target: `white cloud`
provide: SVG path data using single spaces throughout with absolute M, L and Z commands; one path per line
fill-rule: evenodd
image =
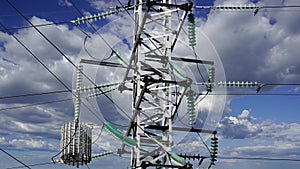
M 14 139 L 8 142 L 11 146 L 15 146 L 18 149 L 30 149 L 43 150 L 41 149 L 48 150 L 52 150 L 54 149 L 54 145 L 47 143 L 46 141 L 40 140 L 28 139 L 30 140 L 22 139 Z
M 243 110 L 242 113 L 237 117 L 240 119 L 251 121 L 253 121 L 257 119 L 252 116 L 250 116 L 250 114 L 249 110 Z
M 247 110 L 243 110 L 243 111 L 238 117 L 228 116 L 230 117 L 225 117 L 221 120 L 219 124 L 220 132 L 225 138 L 244 139 L 249 137 L 253 137 L 257 135 L 261 130 L 259 126 L 255 124 L 251 123 L 256 119 L 254 117 L 250 116 L 250 112 Z
M 120 6 L 120 5 L 117 1 L 105 0 L 89 0 L 89 1 L 91 5 L 92 6 L 97 9 L 101 11 L 102 10 L 106 10 L 110 8 L 111 7 L 115 7 L 116 5 Z M 124 4 L 125 6 L 125 3 Z
M 300 127 L 300 123 L 284 123 L 278 124 L 268 120 L 258 123 L 255 122 L 256 118 L 250 115 L 250 110 L 243 110 L 241 114 L 237 117 L 231 116 L 227 116 L 222 119 L 219 124 L 220 132 L 224 138 L 242 139 L 251 138 L 258 139 L 271 138 L 275 141 L 290 141 L 294 142 L 299 141 L 300 137 L 300 133 L 298 132 Z
M 72 6 L 72 3 L 67 0 L 59 0 L 58 3 L 60 6 L 68 6 L 68 7 Z
M 225 66 L 225 70 L 229 80 L 252 80 L 265 82 L 292 81 L 299 78 L 299 67 L 300 63 L 298 58 L 300 38 L 299 33 L 299 16 L 286 12 L 266 12 L 262 10 L 255 18 L 251 12 L 212 12 L 209 17 L 207 23 L 201 22 L 201 27 L 196 31 L 203 30 L 213 43 L 220 55 Z M 231 147 L 226 150 L 234 155 L 269 154 L 281 155 L 286 154 L 290 156 L 299 152 L 299 135 L 300 125 L 296 123 L 288 124 L 277 124 L 270 121 L 256 122 L 256 118 L 252 116 L 248 110 L 244 110 L 238 117 L 227 116 L 220 123 L 221 136 L 225 138 L 248 139 L 254 139 L 257 145 Z M 72 104 L 68 103 L 61 106 L 40 106 L 34 109 L 25 109 L 1 115 L 0 122 L 0 134 L 20 137 L 10 140 L 5 137 L 0 137 L 0 144 L 13 146 L 18 148 L 39 149 L 59 149 L 43 139 L 52 138 L 59 139 L 60 127 L 63 123 L 70 121 L 73 109 Z M 21 93 L 37 92 L 47 90 L 61 89 L 63 87 L 23 49 L 7 34 L 0 31 L 0 43 L 4 45 L 0 50 L 1 58 L 6 58 L 18 64 L 14 66 L 0 59 L 1 94 L 6 95 Z M 32 29 L 17 31 L 15 34 L 35 53 L 62 79 L 70 86 L 73 69 L 69 63 L 62 59 L 62 56 Z M 40 28 L 57 46 L 74 61 L 83 44 L 82 40 L 83 36 L 77 29 L 72 30 L 65 25 L 55 26 Z M 118 20 L 116 25 L 102 30 L 102 35 L 111 44 L 121 39 L 126 36 L 133 31 L 129 26 L 130 18 Z M 98 58 L 103 57 L 103 51 L 108 51 L 103 42 L 96 34 L 87 43 L 88 49 Z M 95 144 L 95 150 L 110 149 L 116 149 L 120 143 L 108 135 L 104 133 L 105 141 L 101 140 Z M 220 98 L 207 97 L 198 107 L 202 111 L 217 110 L 220 105 L 211 103 L 218 103 Z M 91 1 L 96 8 L 101 10 L 116 4 L 115 2 Z M 196 148 L 203 148 L 198 141 L 192 141 L 188 148 L 189 152 Z M 34 16 L 31 20 L 36 24 L 52 22 Z M 245 0 L 234 1 L 229 0 L 224 3 L 233 4 L 244 4 Z M 262 1 L 258 3 L 278 4 L 279 1 Z M 269 24 L 272 18 L 276 19 L 275 25 Z M 211 53 L 203 51 L 204 57 L 208 57 Z M 14 105 L 20 105 L 19 100 L 14 100 Z M 296 1 L 282 2 L 298 4 Z M 61 0 L 64 4 L 68 5 L 68 1 Z M 26 102 L 33 102 L 30 98 Z M 217 4 L 225 1 L 216 1 Z M 226 110 L 230 111 L 229 105 Z M 113 33 L 106 33 L 113 30 Z M 182 145 L 182 149 L 187 148 Z M 14 115 L 11 113 L 19 113 Z
M 7 141 L 5 137 L 0 137 L 0 144 L 5 144 Z
M 299 51 L 299 48 L 295 46 L 300 41 L 299 31 L 295 30 L 299 23 L 299 20 L 293 12 L 284 12 L 276 10 L 269 11 L 267 10 L 261 10 L 257 16 L 253 16 L 251 12 L 222 12 L 212 11 L 208 17 L 207 22 L 201 25 L 203 32 L 208 36 L 215 46 L 221 57 L 226 72 L 227 80 L 251 80 L 265 82 L 292 82 L 299 78 L 299 72 L 300 72 L 298 55 Z M 250 3 L 244 0 L 236 1 L 229 0 L 227 1 L 216 1 L 215 4 L 239 4 Z M 270 20 L 275 18 L 277 22 L 272 25 Z M 272 2 L 272 4 L 280 4 L 281 1 Z M 263 6 L 266 1 L 263 1 L 258 3 Z M 287 5 L 292 3 L 285 2 Z

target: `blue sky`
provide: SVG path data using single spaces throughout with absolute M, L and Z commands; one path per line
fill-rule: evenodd
M 250 157 L 300 159 L 300 103 L 300 85 L 275 85 L 279 84 L 300 84 L 300 61 L 299 57 L 300 31 L 300 8 L 293 9 L 262 9 L 255 17 L 251 12 L 213 11 L 195 9 L 196 21 L 197 46 L 200 58 L 213 60 L 219 64 L 217 80 L 238 81 L 255 81 L 272 85 L 263 87 L 257 95 L 255 89 L 251 88 L 238 89 L 234 88 L 228 88 L 227 93 L 236 95 L 227 95 L 225 102 L 222 96 L 209 96 L 201 102 L 199 110 L 199 122 L 204 115 L 200 114 L 222 110 L 220 120 L 214 124 L 220 134 L 220 157 Z M 60 136 L 60 127 L 73 119 L 74 108 L 71 94 L 66 92 L 53 94 L 0 99 L 0 148 L 10 153 L 28 165 L 46 163 L 51 161 L 51 157 L 59 152 Z M 7 31 L 0 27 L 0 97 L 65 90 L 63 86 L 25 50 L 19 45 Z M 87 57 L 83 50 L 85 34 L 68 21 L 78 18 L 80 14 L 68 0 L 47 0 L 43 1 L 29 0 L 10 0 L 30 21 L 36 24 L 66 22 L 62 24 L 56 24 L 39 28 L 72 61 L 77 62 L 79 58 Z M 72 79 L 75 68 L 67 61 L 32 28 L 10 30 L 17 37 L 51 69 L 68 87 L 72 89 Z M 132 41 L 132 23 L 126 13 L 120 13 L 101 21 L 92 22 L 94 26 L 108 42 L 112 46 L 125 54 L 129 53 L 128 46 Z M 299 168 L 299 162 L 281 161 L 219 159 L 215 167 L 219 169 L 251 168 L 264 169 Z M 298 0 L 204 0 L 195 2 L 195 5 L 234 5 L 255 4 L 259 6 L 272 5 L 300 5 Z M 30 25 L 5 1 L 1 0 L 0 5 L 0 22 L 8 28 L 21 27 Z M 111 7 L 119 5 L 118 1 L 73 0 L 74 4 L 86 15 L 104 12 Z M 91 36 L 86 43 L 88 50 L 99 59 L 108 55 L 107 47 L 91 27 L 86 25 L 80 27 Z M 117 155 L 93 161 L 89 164 L 89 168 L 127 168 L 130 160 L 116 156 Z M 199 153 L 204 156 L 208 154 L 198 136 L 192 135 L 184 142 L 192 148 L 187 148 L 179 144 L 176 148 L 177 152 Z M 96 76 L 100 83 L 108 82 L 120 73 L 116 70 L 101 69 Z M 0 150 L 0 168 L 7 168 L 16 167 L 22 165 Z M 116 146 L 106 143 L 112 140 L 108 135 L 104 135 L 108 140 L 102 139 L 94 145 L 93 152 L 98 153 Z M 66 101 L 6 110 L 6 108 L 59 100 L 70 99 Z M 125 96 L 115 94 L 114 99 L 126 109 L 128 102 L 122 100 Z M 63 164 L 47 164 L 42 168 L 74 168 Z M 111 109 L 106 100 L 100 99 L 101 111 Z M 85 120 L 95 123 L 100 123 L 87 114 Z M 214 93 L 222 93 L 227 91 L 216 87 Z M 206 159 L 201 167 L 207 167 L 209 163 Z M 195 67 L 191 67 L 190 72 L 194 73 Z M 95 129 L 94 136 L 96 137 L 99 131 Z M 182 35 L 182 42 L 188 39 Z M 122 121 L 121 116 L 114 119 Z M 177 0 L 178 4 L 186 1 Z M 31 168 L 41 168 L 39 165 Z M 211 136 L 203 135 L 206 139 Z M 200 76 L 195 75 L 197 81 Z M 177 52 L 182 52 L 180 47 Z M 195 167 L 198 162 L 194 161 Z

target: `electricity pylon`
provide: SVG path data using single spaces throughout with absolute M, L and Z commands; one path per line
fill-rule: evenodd
M 175 81 L 173 77 L 175 71 L 180 72 L 172 61 L 182 61 L 185 59 L 172 56 L 173 51 L 185 20 L 192 8 L 192 2 L 176 5 L 170 0 L 157 1 L 155 0 L 135 0 L 134 17 L 134 39 L 127 70 L 123 79 L 124 83 L 119 87 L 120 91 L 132 88 L 132 112 L 129 125 L 126 132 L 126 136 L 131 136 L 136 141 L 136 145 L 131 149 L 131 164 L 132 168 L 146 168 L 152 166 L 156 166 L 156 168 L 179 168 L 183 167 L 188 168 L 188 165 L 183 158 L 172 152 L 173 140 L 173 121 L 183 98 L 186 94 L 192 82 L 191 78 L 183 75 L 183 81 Z M 118 151 L 120 155 L 128 152 L 124 146 Z M 125 83 L 129 78 L 132 82 L 132 84 Z M 196 62 L 200 60 L 191 60 L 191 62 Z M 178 22 L 174 24 L 176 17 Z
M 131 168 L 138 169 L 153 167 L 157 169 L 164 168 L 193 168 L 190 164 L 185 162 L 185 158 L 191 158 L 200 159 L 199 165 L 203 162 L 204 156 L 179 155 L 171 150 L 175 144 L 173 138 L 174 131 L 197 132 L 207 133 L 216 135 L 216 131 L 199 129 L 195 128 L 196 119 L 195 98 L 196 92 L 192 90 L 191 84 L 198 84 L 205 85 L 207 89 L 207 93 L 212 92 L 213 86 L 234 87 L 256 87 L 261 85 L 257 83 L 241 82 L 223 82 L 215 83 L 215 68 L 211 66 L 208 70 L 208 81 L 201 83 L 193 82 L 191 75 L 187 75 L 184 70 L 179 67 L 176 62 L 187 62 L 197 64 L 203 64 L 214 65 L 213 61 L 206 61 L 178 56 L 174 56 L 174 50 L 185 21 L 188 20 L 188 36 L 189 46 L 193 49 L 196 44 L 195 25 L 195 19 L 191 8 L 227 9 L 227 8 L 240 10 L 249 9 L 259 9 L 256 7 L 249 7 L 193 6 L 193 2 L 178 4 L 170 0 L 135 0 L 133 3 L 129 0 L 128 5 L 116 8 L 116 11 L 111 11 L 86 17 L 79 18 L 70 22 L 77 25 L 82 23 L 104 18 L 110 15 L 116 14 L 121 11 L 133 10 L 133 16 L 131 16 L 134 22 L 133 38 L 132 47 L 128 61 L 119 53 L 112 49 L 112 53 L 122 64 L 103 61 L 98 61 L 82 59 L 80 63 L 85 64 L 93 64 L 121 68 L 125 68 L 126 70 L 121 82 L 116 82 L 104 85 L 97 85 L 93 83 L 93 87 L 83 87 L 78 84 L 76 88 L 77 98 L 76 96 L 75 127 L 65 127 L 62 132 L 61 161 L 78 166 L 90 162 L 93 158 L 105 156 L 113 152 L 109 152 L 94 156 L 91 156 L 91 145 L 84 151 L 77 151 L 77 147 L 82 147 L 91 144 L 91 140 L 86 141 L 78 134 L 77 127 L 79 123 L 80 97 L 80 92 L 84 92 L 92 90 L 98 90 L 98 92 L 87 97 L 104 95 L 118 88 L 119 92 L 128 91 L 132 93 L 132 111 L 129 117 L 129 123 L 125 134 L 108 121 L 104 122 L 103 128 L 110 134 L 123 143 L 118 151 L 118 155 L 131 154 Z M 177 113 L 185 96 L 187 102 L 188 128 L 173 126 Z M 209 168 L 215 163 L 217 151 L 217 139 L 214 135 L 211 153 L 211 164 Z M 90 128 L 86 135 L 90 138 Z M 180 77 L 181 80 L 176 80 L 175 75 Z M 77 74 L 84 73 L 80 69 Z M 80 76 L 77 81 L 81 83 Z M 77 134 L 79 139 L 76 139 Z

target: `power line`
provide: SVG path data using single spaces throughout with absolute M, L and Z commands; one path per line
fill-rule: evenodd
M 300 96 L 300 94 L 283 93 L 282 93 L 210 93 L 206 95 L 210 95 L 215 96 L 213 95 L 219 96 L 217 95 L 224 96 L 222 95 L 227 96 Z M 199 93 L 199 95 L 202 95 L 202 93 Z
M 14 27 L 5 29 L 1 29 L 0 31 L 4 31 L 11 30 L 9 31 L 13 30 L 17 30 L 30 28 L 37 27 L 43 27 L 47 26 L 56 25 L 70 23 L 70 21 L 63 21 L 61 22 L 54 22 L 50 23 L 38 24 L 32 26 L 32 25 L 18 27 Z
M 23 48 L 27 50 L 26 51 L 30 53 L 31 55 L 32 56 L 46 69 L 49 73 L 55 77 L 55 79 L 57 79 L 67 90 L 68 91 L 75 97 L 77 97 L 77 95 L 73 93 L 71 89 L 62 81 L 44 64 L 34 53 L 30 51 L 30 49 L 26 47 L 24 43 L 23 43 L 13 34 L 8 30 L 6 29 L 5 25 L 3 25 L 0 21 L 0 25 L 6 30 L 7 30 L 10 35 L 13 36 L 14 39 L 21 45 L 22 45 Z M 88 110 L 92 112 L 89 108 Z M 87 107 L 85 104 L 84 105 Z
M 56 103 L 70 101 L 73 99 L 61 99 L 63 100 L 59 100 L 44 102 L 38 103 L 28 104 L 20 106 L 9 107 L 7 108 L 0 109 L 0 111 L 9 110 L 23 108 L 34 106 L 47 104 Z
M 69 89 L 69 87 L 54 74 L 41 60 L 24 45 L 17 37 L 8 30 L 7 30 L 10 35 L 11 33 L 11 37 L 12 35 L 16 41 L 17 39 L 17 42 L 23 46 L 27 51 L 28 52 L 41 64 L 42 64 L 44 68 L 56 78 L 62 85 L 76 97 L 78 97 L 77 95 L 73 93 L 71 89 Z M 0 25 L 5 29 L 7 28 L 0 22 Z M 77 128 L 76 126 L 74 134 L 76 133 Z M 7 1 L 9 4 L 11 3 Z M 53 159 L 55 156 L 52 157 L 52 158 Z
M 104 96 L 113 104 L 126 116 L 130 119 L 129 115 L 127 115 L 125 111 L 117 104 L 105 93 L 100 89 L 102 88 L 96 88 L 102 93 L 103 93 Z M 87 22 L 97 34 L 109 48 L 113 51 L 114 51 L 114 50 L 110 45 L 104 38 L 96 29 L 87 19 Z M 84 16 L 83 14 L 75 4 L 70 0 L 69 0 L 72 4 L 73 7 L 77 10 L 80 15 Z M 88 80 L 94 85 L 96 86 L 96 84 L 85 74 L 80 70 L 80 71 L 87 79 Z M 66 57 L 67 60 L 77 69 L 78 69 L 74 63 L 70 60 L 62 53 L 63 56 Z M 52 44 L 54 45 L 53 42 Z M 58 49 L 57 46 L 56 48 Z
M 224 6 L 225 5 L 220 5 L 218 6 L 195 6 L 192 8 L 199 9 L 212 9 L 214 10 L 219 9 L 223 11 L 228 10 L 235 10 L 233 11 L 241 10 L 241 11 L 253 9 L 270 9 L 287 8 L 300 8 L 300 5 L 270 5 L 262 6 L 258 6 L 252 5 L 254 6 L 249 5 L 243 6 L 232 5 L 228 5 Z
M 75 67 L 81 73 L 94 85 L 96 86 L 96 84 L 76 66 L 61 50 L 52 42 L 38 29 L 35 27 L 34 27 L 38 33 L 46 39 L 59 53 Z M 99 88 L 98 88 L 113 104 L 117 107 L 129 118 L 130 118 L 122 108 L 117 104 L 109 97 Z M 17 9 L 13 4 L 8 1 L 10 0 L 6 0 L 12 7 L 14 9 L 29 23 L 33 26 L 33 25 L 22 13 L 22 12 Z M 31 54 L 35 56 L 27 47 L 23 44 L 23 47 L 27 49 L 27 51 L 31 53 Z M 49 70 L 50 69 L 45 66 L 44 67 L 49 71 L 55 76 L 55 74 Z M 14 36 L 18 41 L 19 43 L 23 43 L 21 41 L 20 41 Z M 67 87 L 64 83 L 64 85 L 68 90 L 68 85 Z M 74 135 L 76 133 L 76 129 L 75 128 L 75 132 Z M 40 61 L 39 59 L 40 63 L 43 63 Z M 52 158 L 53 159 L 55 156 L 52 157 Z M 38 59 L 37 57 L 34 58 Z M 56 79 L 60 80 L 59 78 Z M 62 81 L 59 82 L 63 83 Z M 75 95 L 74 93 L 71 94 Z M 77 9 L 79 10 L 78 7 Z M 94 114 L 92 111 L 91 112 Z M 139 127 L 142 129 L 140 126 Z
M 69 90 L 69 87 L 62 81 L 47 67 L 34 53 L 30 51 L 30 49 L 25 46 L 17 37 L 8 30 L 6 29 L 5 25 L 3 25 L 0 21 L 0 24 L 3 28 L 7 30 L 10 35 L 14 37 L 14 38 L 18 43 L 22 45 L 22 47 L 26 49 L 26 51 L 30 53 L 39 63 L 43 65 L 43 67 L 57 79 L 66 89 L 74 95 L 74 97 L 78 97 L 75 93 L 74 94 L 70 88 Z M 101 119 L 91 110 L 90 109 L 90 108 L 86 106 L 86 103 L 85 105 L 83 101 L 83 105 L 92 113 L 101 121 Z M 76 129 L 75 127 L 75 131 L 74 135 L 76 133 Z M 54 156 L 55 157 L 54 155 L 52 158 L 52 160 Z
M 257 157 L 220 157 L 218 156 L 219 159 L 223 159 L 227 160 L 225 159 L 232 160 L 230 159 L 241 160 L 254 160 L 269 161 L 291 161 L 300 162 L 300 159 L 296 159 L 284 158 L 273 158 Z
M 78 68 L 60 49 L 54 44 L 38 29 L 20 12 L 13 4 L 8 1 L 10 0 L 6 0 L 10 5 L 13 9 L 14 9 L 32 26 L 56 49 L 63 57 L 67 60 L 78 70 L 94 85 L 96 86 L 96 84 L 85 74 L 80 70 Z M 74 95 L 74 97 L 77 97 L 77 95 L 73 93 L 71 89 L 54 74 L 41 60 L 24 45 L 17 37 L 13 34 L 0 22 L 1 26 L 11 35 L 28 51 L 39 63 L 43 65 L 43 67 L 55 77 L 64 87 Z M 99 88 L 96 88 L 102 92 L 104 96 L 105 96 L 120 110 L 127 116 L 128 116 L 124 110 L 118 105 L 105 93 Z M 83 105 L 93 114 L 101 121 L 97 115 L 83 102 Z M 104 39 L 100 34 L 99 35 Z M 77 10 L 79 10 L 78 7 Z M 94 26 L 93 28 L 95 29 Z
M 221 156 L 216 157 L 219 159 L 226 160 L 251 160 L 268 161 L 285 161 L 296 162 L 300 162 L 300 159 L 284 158 L 276 158 L 260 157 L 231 157 Z M 207 156 L 201 156 L 196 154 L 196 155 L 194 154 L 192 158 L 204 158 L 202 159 L 211 158 Z
M 43 163 L 40 163 L 28 165 L 29 167 L 33 167 L 47 165 L 53 164 L 53 162 L 47 162 Z M 14 167 L 6 168 L 7 169 L 14 169 L 25 168 L 25 166 L 18 166 Z
M 27 169 L 32 169 L 30 167 L 15 157 L 6 151 L 1 148 L 0 149 L 0 150 L 9 156 L 23 165 L 23 166 L 29 168 Z
M 0 21 L 0 25 L 12 36 L 13 36 L 14 39 L 28 52 L 44 67 L 47 71 L 51 74 L 66 88 L 70 91 L 71 91 L 66 84 L 59 79 L 44 63 L 33 53 L 30 50 L 26 45 L 25 47 L 25 44 L 18 39 L 15 35 L 8 30 L 7 29 L 5 26 L 6 25 L 3 25 Z
M 73 65 L 74 68 L 82 73 L 83 76 L 95 86 L 97 85 L 81 70 L 61 51 L 50 39 L 37 28 L 36 28 L 30 20 L 19 10 L 8 0 L 5 1 L 21 16 L 32 26 L 33 26 L 34 29 L 52 46 L 69 62 Z M 129 118 L 130 118 L 123 109 L 110 98 L 107 94 L 102 91 L 102 89 L 98 88 L 97 89 L 113 104 L 122 112 Z M 74 7 L 79 13 L 83 15 L 77 7 L 72 3 Z M 98 33 L 110 48 L 112 49 L 102 36 Z M 90 24 L 93 28 L 94 29 L 96 30 L 91 24 Z M 65 87 L 67 87 L 66 85 Z
M 0 25 L 11 35 L 31 54 L 42 66 L 58 80 L 69 92 L 71 92 L 74 97 L 77 97 L 77 95 L 73 93 L 71 89 L 62 81 L 41 61 L 35 54 L 31 52 L 29 48 L 28 48 L 13 34 L 0 22 Z M 6 0 L 17 12 L 33 26 L 44 38 L 48 40 L 48 41 L 53 47 L 61 53 L 63 57 L 64 57 L 77 69 L 79 68 L 68 58 L 67 58 L 65 54 L 60 50 L 41 32 L 36 28 L 34 26 L 17 8 L 7 0 Z M 101 119 L 86 105 L 83 101 L 83 105 L 93 114 L 101 121 Z M 122 111 L 121 107 L 115 104 L 107 95 L 108 94 L 103 93 L 103 91 L 99 88 L 98 88 L 104 95 L 112 101 L 116 106 L 117 107 Z M 87 77 L 87 79 L 95 85 L 97 85 L 94 83 L 80 70 L 81 73 Z M 124 110 L 123 111 L 125 115 L 127 115 Z
M 85 164 L 88 169 L 89 169 L 91 168 L 87 165 L 89 164 Z
M 30 28 L 37 27 L 43 27 L 48 26 L 62 24 L 66 24 L 71 22 L 69 21 L 59 21 L 61 22 L 56 22 L 40 24 L 24 26 L 19 27 L 15 27 L 7 28 L 9 30 L 17 30 Z M 296 5 L 296 6 L 289 5 L 291 6 L 263 6 L 259 7 L 259 6 L 256 8 L 263 9 L 271 9 L 288 8 L 300 8 L 300 6 Z M 194 6 L 194 8 L 199 9 L 214 9 L 214 6 Z M 5 29 L 0 29 L 0 31 L 5 31 Z M 123 5 L 122 7 L 124 8 Z M 56 11 L 55 13 L 57 13 Z
M 110 44 L 105 40 L 105 39 L 97 30 L 90 22 L 89 20 L 86 21 L 96 33 L 103 41 L 112 51 L 114 51 Z M 73 4 L 72 5 L 83 18 L 84 16 L 84 15 L 74 3 L 74 2 L 71 1 L 73 0 L 68 1 Z
M 61 93 L 72 92 L 68 90 L 61 90 L 59 91 L 44 92 L 40 93 L 31 93 L 19 95 L 7 96 L 2 96 L 1 95 L 0 100 L 5 99 L 9 99 L 23 97 L 39 96 L 42 95 L 54 94 Z
M 268 9 L 273 8 L 273 9 L 276 8 L 300 8 L 300 5 L 283 5 L 277 6 L 273 5 L 275 6 L 262 6 L 258 8 L 270 8 Z

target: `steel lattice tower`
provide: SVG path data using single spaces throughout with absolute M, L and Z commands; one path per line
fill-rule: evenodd
M 173 4 L 171 0 L 156 1 L 152 0 L 145 1 L 141 0 L 135 0 L 134 18 L 135 22 L 133 45 L 128 68 L 125 74 L 124 80 L 132 79 L 133 96 L 132 113 L 129 126 L 126 133 L 127 136 L 131 136 L 136 140 L 136 144 L 131 151 L 131 158 L 132 168 L 147 168 L 148 166 L 165 167 L 181 167 L 185 165 L 184 161 L 172 151 L 173 140 L 172 135 L 173 128 L 172 123 L 181 101 L 192 81 L 188 78 L 179 82 L 172 80 L 174 69 L 171 61 L 174 59 L 172 52 L 175 45 L 181 29 L 189 11 L 191 11 L 192 3 L 187 3 L 179 5 Z M 173 24 L 174 16 L 175 12 L 179 15 L 177 19 L 177 25 Z M 124 146 L 119 151 L 120 154 L 127 153 Z M 122 90 L 128 88 L 125 84 L 119 89 Z M 179 91 L 175 93 L 175 87 Z
M 89 163 L 94 158 L 99 158 L 112 154 L 112 151 L 107 152 L 92 156 L 91 153 L 91 126 L 85 125 L 79 121 L 82 92 L 86 93 L 86 99 L 103 95 L 107 97 L 113 104 L 118 105 L 105 94 L 118 89 L 118 92 L 129 91 L 132 96 L 132 112 L 127 114 L 123 109 L 122 111 L 129 119 L 129 123 L 125 132 L 117 129 L 113 124 L 108 121 L 103 120 L 103 129 L 123 144 L 118 151 L 118 155 L 131 154 L 131 168 L 136 169 L 142 169 L 150 167 L 158 169 L 167 168 L 183 168 L 188 169 L 193 167 L 184 159 L 199 159 L 201 164 L 206 157 L 199 155 L 176 154 L 172 149 L 175 144 L 173 138 L 173 131 L 180 131 L 215 134 L 211 139 L 210 162 L 209 168 L 214 165 L 217 157 L 218 138 L 215 136 L 217 131 L 200 129 L 195 128 L 198 111 L 195 107 L 197 98 L 195 97 L 196 93 L 190 85 L 205 85 L 207 93 L 212 92 L 213 86 L 228 87 L 258 87 L 257 93 L 264 84 L 248 82 L 223 82 L 215 83 L 215 70 L 213 61 L 208 61 L 198 60 L 195 50 L 196 41 L 195 22 L 195 17 L 192 12 L 192 8 L 204 9 L 237 10 L 254 10 L 255 15 L 260 8 L 255 6 L 194 6 L 191 1 L 179 4 L 170 0 L 134 0 L 133 5 L 131 0 L 128 0 L 127 6 L 123 6 L 120 1 L 121 7 L 116 6 L 114 11 L 105 12 L 79 18 L 70 22 L 78 26 L 82 23 L 103 19 L 107 16 L 117 14 L 122 11 L 126 11 L 134 21 L 133 38 L 132 46 L 129 58 L 129 62 L 108 44 L 112 51 L 110 57 L 114 55 L 121 63 L 110 62 L 85 59 L 81 59 L 80 64 L 89 64 L 121 68 L 126 70 L 122 81 L 106 84 L 98 85 L 85 76 L 82 65 L 78 66 L 77 71 L 75 107 L 75 114 L 74 122 L 66 124 L 62 127 L 62 135 L 60 158 L 59 162 L 77 166 Z M 197 65 L 198 71 L 202 78 L 203 82 L 199 83 L 193 81 L 191 77 L 175 63 L 178 62 L 186 62 L 200 64 L 207 64 L 211 66 L 208 70 L 208 79 L 206 83 Z M 174 51 L 179 35 L 186 20 L 188 21 L 188 29 L 187 33 L 189 45 L 193 51 L 196 59 L 189 58 L 184 56 L 175 56 Z M 187 128 L 173 126 L 175 119 L 182 101 L 187 101 L 187 112 L 189 124 Z M 92 83 L 93 87 L 82 87 L 82 74 L 86 77 L 86 80 Z M 175 74 L 181 78 L 181 80 L 175 79 Z M 133 10 L 133 17 L 129 12 L 128 10 Z M 120 106 L 117 106 L 120 111 Z

